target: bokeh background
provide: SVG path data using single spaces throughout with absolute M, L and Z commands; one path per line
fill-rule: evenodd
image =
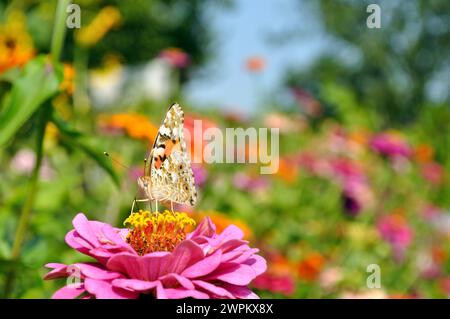
M 90 218 L 121 226 L 137 193 L 136 178 L 143 173 L 143 160 L 168 106 L 175 100 L 182 104 L 186 114 L 185 129 L 193 131 L 193 120 L 203 119 L 203 127 L 280 127 L 280 170 L 274 175 L 260 175 L 258 164 L 193 164 L 200 200 L 196 208 L 182 208 L 197 220 L 209 214 L 220 230 L 232 223 L 242 228 L 251 244 L 259 248 L 268 261 L 268 270 L 251 284 L 260 297 L 289 298 L 442 298 L 450 296 L 450 191 L 449 187 L 450 149 L 450 4 L 447 0 L 375 1 L 140 0 L 132 1 L 77 0 L 81 10 L 81 29 L 66 29 L 63 10 L 57 10 L 57 1 L 0 1 L 0 292 L 6 298 L 48 298 L 63 283 L 43 281 L 47 262 L 73 263 L 84 258 L 65 245 L 64 238 L 76 213 L 82 211 Z M 370 2 L 381 6 L 381 29 L 369 29 L 366 24 Z M 380 265 L 381 288 L 371 289 L 366 285 L 369 264 Z M 122 166 L 103 156 L 104 151 L 129 168 Z M 258 151 L 256 146 L 245 149 L 247 155 Z

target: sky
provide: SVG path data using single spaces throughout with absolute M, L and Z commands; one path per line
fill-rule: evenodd
M 286 70 L 290 68 L 297 69 L 308 65 L 325 47 L 326 39 L 311 8 L 297 0 L 235 0 L 233 9 L 208 9 L 208 20 L 214 36 L 215 53 L 209 61 L 193 78 L 185 88 L 184 93 L 189 103 L 198 107 L 219 107 L 246 114 L 251 114 L 257 111 L 259 106 L 281 84 Z M 266 62 L 266 68 L 262 73 L 250 74 L 245 68 L 245 61 L 251 56 L 262 56 Z M 296 36 L 282 37 L 289 40 L 279 41 L 280 37 L 287 32 Z

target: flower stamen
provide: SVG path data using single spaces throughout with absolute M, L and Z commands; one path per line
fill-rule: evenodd
M 145 211 L 139 210 L 139 212 L 134 212 L 124 221 L 124 225 L 130 229 L 126 239 L 128 243 L 132 246 L 139 255 L 144 255 L 151 252 L 164 251 L 173 251 L 176 245 L 185 239 L 187 226 L 195 226 L 195 221 L 184 213 L 177 212 L 173 213 L 166 210 L 162 213 Z

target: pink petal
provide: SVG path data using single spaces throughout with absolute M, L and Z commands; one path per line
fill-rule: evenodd
M 113 256 L 108 260 L 107 264 L 107 268 L 111 270 L 119 272 L 127 275 L 132 278 L 141 279 L 141 268 L 138 261 L 140 257 L 136 255 L 128 253 L 120 253 Z
M 138 293 L 115 287 L 109 282 L 87 278 L 84 283 L 86 290 L 90 293 L 96 296 L 97 299 L 134 299 L 138 297 Z
M 218 296 L 222 298 L 227 298 L 234 299 L 234 296 L 230 292 L 225 289 L 212 284 L 204 281 L 198 280 L 194 280 L 193 282 L 196 286 L 201 288 L 206 291 L 213 294 L 213 295 Z
M 168 299 L 179 299 L 191 297 L 197 299 L 209 299 L 208 295 L 202 292 L 195 290 L 189 290 L 181 288 L 166 288 L 168 289 L 164 289 L 165 294 Z
M 94 222 L 89 221 L 83 213 L 78 213 L 75 217 L 72 222 L 74 228 L 81 237 L 87 241 L 94 247 L 98 246 L 99 244 L 97 237 L 97 235 L 93 230 Z
M 224 229 L 222 233 L 215 238 L 210 242 L 213 246 L 218 246 L 222 243 L 235 239 L 240 240 L 243 238 L 244 234 L 242 230 L 236 226 L 234 225 L 230 225 Z
M 221 251 L 219 250 L 196 263 L 187 268 L 182 272 L 182 276 L 189 278 L 195 278 L 203 276 L 208 274 L 215 270 L 220 264 L 222 255 Z
M 158 280 L 156 290 L 156 295 L 157 299 L 168 299 L 167 295 L 166 294 L 165 290 L 162 285 Z
M 167 264 L 170 262 L 171 254 L 167 252 L 154 252 L 156 253 L 151 253 L 139 258 L 140 272 L 140 279 L 148 281 L 153 281 L 158 279 L 163 274 L 167 273 Z
M 168 273 L 181 273 L 185 269 L 195 263 L 203 259 L 204 255 L 202 248 L 197 244 L 191 240 L 185 240 L 178 244 L 172 253 L 171 257 L 171 261 L 168 267 Z
M 164 287 L 176 287 L 181 285 L 183 287 L 187 289 L 193 289 L 195 288 L 192 282 L 188 279 L 182 276 L 172 273 L 165 276 L 161 277 L 161 283 L 162 281 Z
M 243 263 L 252 267 L 256 275 L 257 276 L 265 272 L 267 268 L 267 264 L 265 259 L 262 257 L 258 255 L 254 255 L 246 261 Z
M 147 292 L 152 289 L 156 287 L 158 283 L 158 281 L 145 281 L 137 279 L 116 279 L 112 281 L 112 286 L 116 287 L 139 292 Z
M 202 221 L 193 232 L 187 235 L 187 239 L 193 239 L 200 236 L 211 237 L 215 234 L 216 230 L 216 228 L 209 217 L 205 217 Z
M 83 293 L 86 291 L 83 285 L 79 285 L 78 287 L 72 286 L 65 286 L 56 291 L 52 296 L 52 299 L 73 299 L 78 297 Z
M 236 298 L 241 299 L 258 299 L 260 298 L 247 287 L 245 286 L 241 286 L 226 284 L 227 283 L 223 284 L 223 288 L 224 288 L 234 295 Z
M 218 269 L 209 275 L 202 279 L 206 281 L 215 280 L 220 280 L 232 284 L 241 286 L 249 284 L 255 277 L 255 271 L 249 265 L 241 264 L 230 263 L 226 263 L 221 265 Z
M 73 266 L 78 267 L 79 271 L 86 277 L 101 280 L 108 280 L 117 278 L 122 276 L 120 273 L 106 270 L 102 268 L 103 267 L 99 264 L 91 263 L 78 263 L 73 265 Z
M 88 255 L 89 250 L 93 248 L 93 246 L 81 238 L 80 238 L 78 233 L 74 230 L 70 230 L 66 235 L 65 238 L 65 242 L 72 248 L 84 254 Z

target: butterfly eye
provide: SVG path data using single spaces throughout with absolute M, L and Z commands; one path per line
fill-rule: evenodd
M 183 167 L 183 165 L 180 165 L 179 167 L 180 171 Z

